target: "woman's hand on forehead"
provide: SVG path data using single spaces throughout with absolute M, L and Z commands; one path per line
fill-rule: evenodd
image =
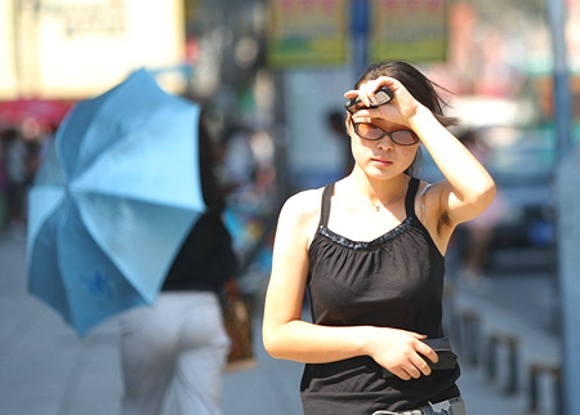
M 347 91 L 344 95 L 345 98 L 352 98 L 358 96 L 364 105 L 364 106 L 368 107 L 376 104 L 375 94 L 378 89 L 382 86 L 386 86 L 388 89 L 396 80 L 393 78 L 382 76 L 374 80 L 370 80 L 360 85 L 359 90 L 351 90 Z

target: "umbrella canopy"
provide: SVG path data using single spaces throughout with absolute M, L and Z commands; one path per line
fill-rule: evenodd
M 200 109 L 198 105 L 164 92 L 148 72 L 142 69 L 131 74 L 127 80 L 100 96 L 76 104 L 61 125 L 40 169 L 29 195 L 28 256 L 28 290 L 51 306 L 82 336 L 101 321 L 133 306 L 154 303 L 167 272 L 184 239 L 205 208 L 201 189 L 197 138 Z

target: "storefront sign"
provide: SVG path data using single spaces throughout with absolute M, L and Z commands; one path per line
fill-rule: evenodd
M 370 0 L 371 4 L 370 43 L 370 61 L 374 62 L 392 59 L 422 62 L 442 61 L 446 60 L 447 44 L 447 12 L 445 0 Z
M 346 59 L 346 47 L 348 38 L 346 5 L 348 0 L 269 0 L 270 11 L 268 54 L 268 62 L 272 67 L 321 66 L 343 64 Z

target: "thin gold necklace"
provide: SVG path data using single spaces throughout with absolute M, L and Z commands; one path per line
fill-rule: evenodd
M 374 207 L 375 211 L 375 212 L 379 212 L 381 206 L 386 206 L 395 202 L 401 199 L 406 192 L 408 187 L 408 182 L 406 178 L 405 179 L 405 186 L 402 192 L 394 198 L 385 202 L 380 202 L 379 204 L 375 204 L 363 199 L 359 199 L 360 202 L 368 205 Z

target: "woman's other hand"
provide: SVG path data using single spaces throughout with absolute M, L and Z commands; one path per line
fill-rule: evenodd
M 417 333 L 398 329 L 377 327 L 369 327 L 370 331 L 370 339 L 368 343 L 368 354 L 380 365 L 403 380 L 417 379 L 422 376 L 427 376 L 431 374 L 431 369 L 425 358 L 436 364 L 439 359 L 435 351 L 422 341 L 427 337 Z

